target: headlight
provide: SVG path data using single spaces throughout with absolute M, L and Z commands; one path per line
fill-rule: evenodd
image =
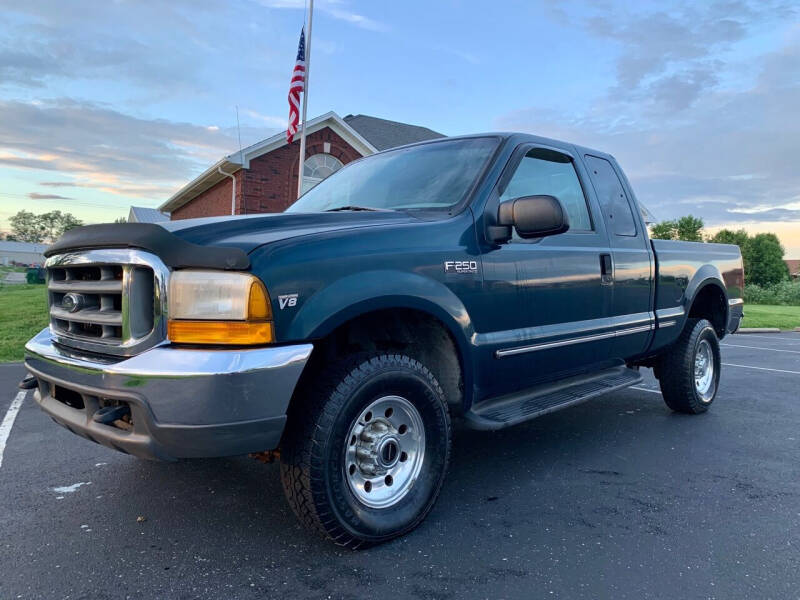
M 188 270 L 172 272 L 169 283 L 168 336 L 171 341 L 179 343 L 246 345 L 266 344 L 274 341 L 274 333 L 269 296 L 261 281 L 254 276 L 246 273 Z

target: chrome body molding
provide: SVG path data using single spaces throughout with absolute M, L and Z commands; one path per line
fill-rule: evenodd
M 664 319 L 679 318 L 685 315 L 685 310 L 682 306 L 678 306 L 674 307 L 656 310 L 656 316 L 659 321 Z
M 59 345 L 47 328 L 26 344 L 25 366 L 36 378 L 39 386 L 33 397 L 44 411 L 71 431 L 105 445 L 145 458 L 169 459 L 236 455 L 271 449 L 278 445 L 286 419 L 286 412 L 300 376 L 313 349 L 313 344 L 303 344 L 245 349 L 188 349 L 162 344 L 129 358 L 85 358 Z M 94 421 L 95 412 L 111 403 L 129 405 L 133 427 L 127 431 Z
M 668 321 L 659 322 L 658 327 L 660 329 L 676 326 L 677 322 L 676 320 L 670 320 Z
M 626 328 L 614 331 L 605 332 L 597 334 L 575 337 L 548 342 L 499 350 L 495 351 L 495 357 L 500 358 L 516 355 L 524 353 L 545 350 L 565 346 L 596 341 L 629 335 L 648 332 L 654 329 L 652 322 L 646 325 Z
M 80 350 L 116 356 L 131 356 L 163 342 L 166 338 L 167 304 L 167 294 L 170 270 L 166 267 L 159 257 L 146 251 L 134 249 L 96 249 L 82 251 L 68 252 L 50 257 L 45 261 L 45 267 L 48 271 L 48 291 L 59 291 L 64 285 L 50 279 L 50 274 L 52 269 L 86 266 L 122 266 L 121 313 L 121 339 L 110 340 L 88 338 L 84 336 L 76 336 L 52 326 L 51 330 L 57 343 Z M 130 299 L 137 296 L 132 295 L 136 277 L 136 267 L 146 267 L 153 271 L 153 285 L 152 298 L 138 300 L 152 303 L 152 328 L 145 332 L 136 330 L 132 325 Z M 59 315 L 59 308 L 50 306 L 51 315 Z M 94 312 L 98 316 L 102 316 L 103 310 Z M 52 304 L 52 294 L 49 294 L 49 303 Z M 91 282 L 96 286 L 104 282 Z

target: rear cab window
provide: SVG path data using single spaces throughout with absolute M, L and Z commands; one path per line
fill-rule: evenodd
M 606 220 L 609 231 L 617 236 L 632 237 L 637 237 L 637 228 L 632 207 L 624 188 L 618 176 L 611 163 L 606 159 L 586 154 L 584 159 L 598 199 L 601 210 Z

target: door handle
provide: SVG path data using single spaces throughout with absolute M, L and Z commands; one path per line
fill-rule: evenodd
M 601 275 L 601 285 L 609 285 L 613 284 L 613 267 L 612 258 L 610 254 L 601 254 L 599 258 L 600 259 Z

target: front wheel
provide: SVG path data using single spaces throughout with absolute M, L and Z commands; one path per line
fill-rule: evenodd
M 661 359 L 658 370 L 659 379 L 663 397 L 668 407 L 677 412 L 697 414 L 707 411 L 717 395 L 721 368 L 721 360 L 718 337 L 710 322 L 704 319 L 689 319 L 679 338 Z
M 292 412 L 281 450 L 281 478 L 286 496 L 294 512 L 303 523 L 318 530 L 338 544 L 354 548 L 366 544 L 381 542 L 406 533 L 418 525 L 431 509 L 441 488 L 449 460 L 451 437 L 449 413 L 442 388 L 429 370 L 416 360 L 404 355 L 381 354 L 352 359 L 323 369 Z

